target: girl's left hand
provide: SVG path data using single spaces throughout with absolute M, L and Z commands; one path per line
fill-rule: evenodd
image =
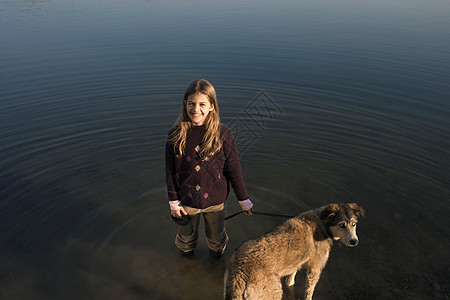
M 242 209 L 246 215 L 252 215 L 252 212 L 253 204 L 250 199 L 246 199 L 246 200 L 239 201 L 239 203 Z
M 249 216 L 252 215 L 252 208 L 246 211 L 244 211 L 245 214 Z

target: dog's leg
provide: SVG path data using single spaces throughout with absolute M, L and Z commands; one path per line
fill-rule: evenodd
M 295 283 L 295 277 L 297 272 L 292 273 L 294 274 L 289 275 L 286 277 L 286 281 L 285 281 L 287 286 L 289 287 L 294 285 Z
M 227 281 L 228 283 L 228 268 L 225 269 L 224 278 L 224 299 L 226 299 Z
M 308 268 L 306 276 L 306 289 L 304 297 L 305 300 L 311 300 L 316 286 L 320 278 L 321 272 L 322 272 L 322 268 L 312 268 L 310 269 Z
M 328 250 L 326 253 L 322 253 L 322 255 L 316 257 L 308 262 L 307 266 L 306 281 L 306 287 L 304 299 L 311 300 L 316 286 L 320 278 L 321 273 L 327 262 L 329 254 Z

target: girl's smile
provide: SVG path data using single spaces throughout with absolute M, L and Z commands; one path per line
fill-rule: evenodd
M 188 97 L 186 101 L 186 111 L 190 119 L 194 126 L 199 126 L 204 124 L 207 117 L 210 112 L 214 110 L 214 108 L 211 104 L 207 96 L 201 93 L 197 93 Z

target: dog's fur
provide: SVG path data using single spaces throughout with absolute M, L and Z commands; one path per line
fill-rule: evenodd
M 323 269 L 328 259 L 331 246 L 333 240 L 339 240 L 347 246 L 355 246 L 359 243 L 356 233 L 357 218 L 364 215 L 364 210 L 355 203 L 344 204 L 340 203 L 325 206 L 318 209 L 307 211 L 296 217 L 288 220 L 270 232 L 256 239 L 247 241 L 237 249 L 228 262 L 225 273 L 225 299 L 282 299 L 283 293 L 281 278 L 286 277 L 286 283 L 289 287 L 294 284 L 296 272 L 302 268 L 306 267 L 306 289 L 304 299 L 310 300 Z

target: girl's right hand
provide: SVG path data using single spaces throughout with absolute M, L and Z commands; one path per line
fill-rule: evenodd
M 171 208 L 171 215 L 178 218 L 182 218 L 183 217 L 182 214 L 184 215 L 188 215 L 188 214 L 184 209 L 182 206 L 181 208 L 173 210 Z
M 171 214 L 173 217 L 182 218 L 182 212 L 184 215 L 188 215 L 188 214 L 183 207 L 180 201 L 179 200 L 175 200 L 173 201 L 169 201 L 169 205 L 171 210 Z

